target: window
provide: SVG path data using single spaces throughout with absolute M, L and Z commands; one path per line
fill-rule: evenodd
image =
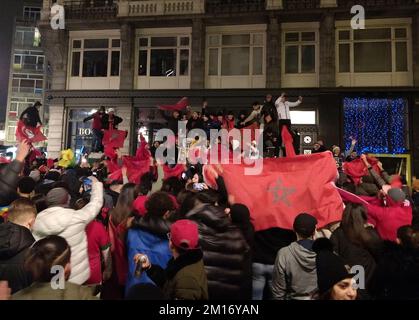
M 189 75 L 190 53 L 190 36 L 146 36 L 139 38 L 138 73 L 139 76 L 166 77 L 187 76 Z
M 317 35 L 315 31 L 307 31 L 297 32 L 291 31 L 293 32 L 285 32 L 284 42 L 285 58 L 285 66 L 284 64 L 286 74 L 294 74 L 303 73 L 307 74 L 316 72 L 316 39 Z
M 24 7 L 23 18 L 27 21 L 38 21 L 40 18 L 41 8 L 37 7 Z
M 262 75 L 264 74 L 263 66 L 264 60 L 264 33 L 236 33 L 232 34 L 214 34 L 208 36 L 208 76 L 239 76 Z
M 19 74 L 15 74 L 13 75 L 12 86 L 12 91 L 14 92 L 27 93 L 38 94 L 42 94 L 43 92 L 43 75 L 37 75 Z
M 291 122 L 294 124 L 303 125 L 315 125 L 316 123 L 316 111 L 290 111 Z
M 78 39 L 72 40 L 71 71 L 71 77 L 85 77 L 89 78 L 94 77 L 100 77 L 119 76 L 120 72 L 120 39 L 115 39 L 99 38 L 97 39 Z
M 395 27 L 386 27 L 378 28 L 374 28 L 355 30 L 339 30 L 337 34 L 338 36 L 337 42 L 338 56 L 338 73 L 347 73 L 351 72 L 355 73 L 408 72 L 408 44 L 409 42 L 407 28 Z

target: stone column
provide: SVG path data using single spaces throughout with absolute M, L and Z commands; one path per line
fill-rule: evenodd
M 281 78 L 280 80 L 281 70 L 281 27 L 276 16 L 270 16 L 267 29 L 266 44 L 266 88 L 280 88 L 281 84 Z
M 329 12 L 324 14 L 321 20 L 320 25 L 320 60 L 319 72 L 320 82 L 320 87 L 336 87 L 336 80 L 335 53 L 335 21 L 334 14 Z
M 192 39 L 191 50 L 192 48 L 191 57 L 191 68 L 190 72 L 191 76 L 191 89 L 205 89 L 205 54 L 206 32 L 204 23 L 203 19 L 197 18 L 192 20 Z
M 64 148 L 63 143 L 63 139 L 65 134 L 64 131 L 65 126 L 63 127 L 64 121 L 63 123 L 63 117 L 65 117 L 64 110 L 64 103 L 54 102 L 50 104 L 49 111 L 48 136 L 48 142 L 47 150 L 49 158 L 58 158 L 62 149 Z
M 134 78 L 136 74 L 135 61 L 135 40 L 135 28 L 130 24 L 125 23 L 121 27 L 121 61 L 120 84 L 120 89 L 134 89 Z

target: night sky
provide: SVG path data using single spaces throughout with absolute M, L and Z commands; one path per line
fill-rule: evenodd
M 1 9 L 0 10 L 0 122 L 4 122 L 7 104 L 8 85 L 10 68 L 10 63 L 12 46 L 14 22 L 16 14 L 23 9 L 23 0 L 0 0 Z

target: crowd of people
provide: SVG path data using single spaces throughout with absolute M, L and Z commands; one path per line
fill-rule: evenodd
M 327 149 L 324 141 L 317 141 L 314 152 L 332 151 L 337 167 L 336 185 L 350 196 L 342 196 L 345 204 L 342 220 L 319 230 L 316 218 L 308 212 L 299 214 L 294 221 L 292 230 L 277 228 L 255 231 L 248 207 L 235 201 L 226 188 L 220 167 L 212 173 L 219 188 L 213 189 L 204 182 L 202 166 L 187 164 L 177 174 L 168 176 L 164 164 L 154 158 L 153 147 L 142 149 L 150 158 L 148 169 L 133 182 L 126 167 L 122 167 L 122 177 L 110 179 L 109 160 L 104 157 L 91 163 L 83 161 L 67 167 L 60 166 L 60 162 L 40 158 L 28 162 L 31 145 L 25 140 L 19 144 L 16 158 L 10 164 L 0 164 L 0 298 L 5 299 L 20 299 L 187 300 L 263 300 L 308 300 L 419 299 L 419 225 L 416 214 L 419 204 L 419 184 L 416 179 L 411 190 L 400 177 L 388 175 L 381 164 L 355 152 L 356 142 L 353 138 L 351 149 L 343 153 L 337 145 Z M 264 129 L 264 143 L 276 151 L 265 150 L 264 155 L 270 157 L 285 156 L 280 133 L 283 127 L 290 127 L 289 108 L 302 102 L 289 103 L 284 93 L 274 102 L 269 94 L 264 104 L 254 103 L 251 115 L 241 114 L 236 123 L 233 114 L 218 114 L 208 111 L 206 102 L 201 113 L 189 112 L 187 116 L 175 111 L 167 119 L 169 128 L 177 132 L 178 121 L 187 121 L 187 129 L 244 128 L 255 122 Z M 102 109 L 85 121 L 93 119 L 96 139 L 93 149 L 101 152 L 101 136 L 106 118 L 117 119 L 113 113 Z M 365 175 L 356 178 L 345 165 L 355 161 L 365 166 Z

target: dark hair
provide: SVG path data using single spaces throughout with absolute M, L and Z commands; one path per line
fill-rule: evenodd
M 204 190 L 196 194 L 196 199 L 200 202 L 202 203 L 215 205 L 219 200 L 219 195 L 215 190 L 209 189 L 208 190 Z
M 147 200 L 145 204 L 146 210 L 147 208 L 147 214 L 145 215 L 151 215 L 157 217 L 163 217 L 166 212 L 174 209 L 174 205 L 173 200 L 172 200 L 167 192 L 159 191 L 161 192 L 156 192 L 151 195 Z
M 137 185 L 137 189 L 138 193 L 142 195 L 146 195 L 151 191 L 152 187 L 153 178 L 151 174 L 150 172 L 146 173 L 141 176 L 139 184 Z
M 367 213 L 365 208 L 363 205 L 359 204 L 348 203 L 344 211 L 341 224 L 341 227 L 345 235 L 352 243 L 360 246 L 366 248 L 370 246 L 371 239 L 371 235 L 365 227 L 365 225 L 367 222 Z
M 402 246 L 409 249 L 416 249 L 418 246 L 417 233 L 413 228 L 413 227 L 409 225 L 405 225 L 398 228 L 397 233 L 397 238 L 400 239 L 401 243 Z
M 185 186 L 184 182 L 179 179 L 176 177 L 171 177 L 163 181 L 162 187 L 161 190 L 162 191 L 172 194 L 175 196 L 182 190 L 183 190 Z
M 128 183 L 123 186 L 118 198 L 116 206 L 111 210 L 110 215 L 115 225 L 119 225 L 122 222 L 129 217 L 132 211 L 133 201 L 138 197 L 138 192 L 134 183 Z
M 34 204 L 38 213 L 42 211 L 47 209 L 48 207 L 47 203 L 46 202 L 46 198 L 44 194 L 37 194 L 31 198 L 31 200 Z
M 28 194 L 32 193 L 35 188 L 36 184 L 35 180 L 30 177 L 23 177 L 19 180 L 18 184 L 18 188 L 20 192 L 24 194 Z
M 184 218 L 186 214 L 194 208 L 195 204 L 196 197 L 196 193 L 191 191 L 185 190 L 184 190 L 179 193 L 177 200 L 180 205 L 180 207 L 177 213 L 177 214 L 180 218 Z
M 65 239 L 56 235 L 50 235 L 34 243 L 34 244 L 30 249 L 25 259 L 24 266 L 27 271 L 31 274 L 34 282 L 50 282 L 55 273 L 51 273 L 51 268 L 56 265 L 64 267 L 70 262 L 71 252 L 70 247 Z
M 259 105 L 259 103 L 260 102 L 257 101 L 253 102 L 252 106 Z

